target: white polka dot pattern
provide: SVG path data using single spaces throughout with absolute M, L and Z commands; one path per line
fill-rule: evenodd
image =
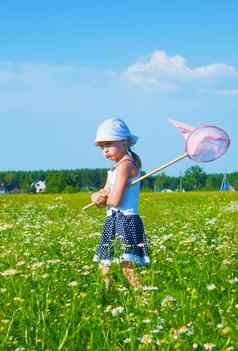
M 114 255 L 113 241 L 116 237 L 120 237 L 124 250 L 122 257 L 127 257 L 126 261 L 130 256 L 130 260 L 137 264 L 143 265 L 149 263 L 148 250 L 148 246 L 145 234 L 144 229 L 143 223 L 139 215 L 125 215 L 119 211 L 113 211 L 111 216 L 107 217 L 104 225 L 101 238 L 98 246 L 96 252 L 96 260 L 94 257 L 94 261 L 111 262 Z

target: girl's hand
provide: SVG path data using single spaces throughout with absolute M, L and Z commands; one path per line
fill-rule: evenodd
M 109 196 L 109 195 L 111 191 L 109 187 L 105 188 L 104 188 L 99 191 L 102 195 Z
M 99 191 L 92 194 L 91 198 L 92 202 L 93 202 L 98 206 L 105 206 L 107 201 L 107 192 L 103 189 Z

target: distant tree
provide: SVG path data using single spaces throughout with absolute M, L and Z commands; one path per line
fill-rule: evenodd
M 33 191 L 32 187 L 31 186 L 33 182 L 33 180 L 31 175 L 29 172 L 27 173 L 23 176 L 22 177 L 20 183 L 20 188 L 21 192 L 26 193 Z
M 155 180 L 157 180 L 153 177 L 151 176 L 147 178 L 145 178 L 145 179 L 141 181 L 141 190 L 144 191 L 153 191 L 154 189 Z M 141 174 L 143 175 L 146 173 L 144 172 Z
M 184 189 L 189 191 L 194 190 L 199 190 L 205 187 L 206 183 L 207 176 L 205 172 L 202 169 L 202 168 L 196 165 L 189 168 L 185 171 L 185 174 L 183 178 L 183 187 L 186 188 Z
M 171 176 L 166 175 L 165 173 L 162 173 L 155 178 L 155 182 L 154 189 L 156 189 L 156 191 L 160 191 L 164 189 L 170 189 L 175 191 L 177 189 L 179 182 L 179 178 Z
M 10 191 L 17 187 L 18 187 L 19 183 L 18 185 L 17 172 L 6 172 L 5 176 L 4 177 L 3 181 L 7 190 Z
M 21 192 L 32 192 L 31 184 L 40 180 L 46 181 L 47 191 L 50 192 L 68 192 L 89 191 L 93 191 L 104 186 L 107 175 L 107 169 L 78 169 L 74 170 L 61 170 L 18 171 L 10 171 L 0 172 L 0 185 L 9 192 L 20 189 Z M 188 169 L 182 179 L 182 187 L 186 190 L 212 190 L 219 191 L 223 176 L 223 174 L 211 174 L 207 175 L 199 166 L 193 166 Z M 141 182 L 141 189 L 144 191 L 160 191 L 166 188 L 175 190 L 179 187 L 180 177 L 167 176 L 164 172 L 155 176 L 148 177 L 148 178 Z M 238 172 L 227 174 L 228 182 L 238 191 Z
M 71 185 L 66 185 L 63 191 L 65 193 L 73 193 L 77 192 L 77 189 Z
M 222 174 L 210 174 L 212 175 L 207 175 L 205 187 L 206 190 L 211 191 L 218 191 L 220 188 L 223 176 Z
M 234 187 L 237 192 L 238 190 L 238 172 L 233 172 L 235 173 L 232 173 L 229 175 L 228 176 L 229 181 L 233 187 Z
M 155 182 L 155 186 L 156 190 L 160 191 L 166 188 L 169 188 L 170 187 L 169 176 L 168 177 L 165 173 L 161 173 L 161 174 L 157 176 Z
M 50 193 L 58 193 L 63 191 L 66 185 L 64 174 L 64 172 L 62 171 L 51 171 L 53 172 L 49 172 L 46 178 L 46 191 Z

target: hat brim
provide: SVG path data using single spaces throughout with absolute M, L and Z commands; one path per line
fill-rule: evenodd
M 113 138 L 108 137 L 100 138 L 95 139 L 94 144 L 98 145 L 103 142 L 109 142 L 118 141 L 127 140 L 130 147 L 136 144 L 138 140 L 138 137 L 136 135 L 132 134 L 127 138 L 122 139 L 122 138 L 118 136 L 119 137 L 114 136 Z

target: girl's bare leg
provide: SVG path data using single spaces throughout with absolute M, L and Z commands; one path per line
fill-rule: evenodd
M 109 272 L 110 268 L 109 265 L 106 265 L 100 264 L 99 267 L 101 271 L 102 276 L 106 289 L 108 289 L 110 284 Z
M 134 269 L 132 264 L 131 263 L 127 261 L 123 261 L 121 265 L 122 265 L 122 268 L 124 276 L 125 276 L 130 284 L 135 288 L 140 288 L 141 286 L 140 282 L 136 273 Z

